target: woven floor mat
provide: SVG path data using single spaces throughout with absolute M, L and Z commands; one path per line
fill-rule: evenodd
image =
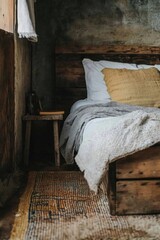
M 142 216 L 110 216 L 106 195 L 102 193 L 95 195 L 91 193 L 85 180 L 81 172 L 31 172 L 29 175 L 28 183 L 25 191 L 20 200 L 19 208 L 16 215 L 10 239 L 13 240 L 53 240 L 95 240 L 106 240 L 111 239 L 115 240 L 142 239 L 160 239 L 160 215 Z

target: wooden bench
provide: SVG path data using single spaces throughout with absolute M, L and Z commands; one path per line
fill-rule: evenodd
M 24 152 L 24 163 L 27 167 L 28 166 L 29 160 L 30 145 L 31 129 L 31 125 L 32 121 L 52 121 L 53 123 L 53 129 L 54 147 L 55 164 L 58 168 L 60 166 L 60 162 L 59 143 L 59 136 L 58 125 L 58 121 L 63 120 L 63 116 L 64 112 L 62 111 L 60 112 L 41 112 L 41 115 L 25 115 L 23 118 L 24 121 L 26 121 L 25 141 Z

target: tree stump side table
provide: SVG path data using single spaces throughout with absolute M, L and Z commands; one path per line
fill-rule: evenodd
M 55 112 L 53 111 L 51 112 L 40 112 L 40 115 L 26 115 L 23 117 L 23 121 L 26 121 L 25 139 L 24 154 L 24 163 L 27 167 L 28 166 L 29 160 L 30 143 L 31 131 L 31 125 L 32 121 L 52 121 L 53 123 L 53 130 L 54 146 L 55 164 L 56 168 L 60 166 L 60 161 L 59 142 L 59 136 L 58 121 L 63 120 L 64 111 Z

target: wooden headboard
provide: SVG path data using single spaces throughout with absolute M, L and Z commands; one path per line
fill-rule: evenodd
M 87 94 L 86 93 L 86 89 L 84 76 L 84 72 L 83 68 L 82 63 L 83 58 L 89 58 L 93 60 L 108 60 L 113 61 L 133 63 L 142 64 L 160 64 L 160 47 L 153 47 L 131 46 L 118 46 L 112 45 L 108 46 L 86 46 L 80 47 L 76 46 L 68 47 L 56 47 L 55 52 L 55 79 L 56 79 L 54 88 L 56 92 L 54 92 L 56 108 L 65 110 L 67 115 L 72 104 L 76 101 L 80 99 L 86 98 Z

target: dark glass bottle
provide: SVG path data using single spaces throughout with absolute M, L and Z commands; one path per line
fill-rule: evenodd
M 32 115 L 38 115 L 41 109 L 40 101 L 35 91 L 31 91 L 33 92 L 29 92 L 27 98 L 27 113 L 31 114 Z

